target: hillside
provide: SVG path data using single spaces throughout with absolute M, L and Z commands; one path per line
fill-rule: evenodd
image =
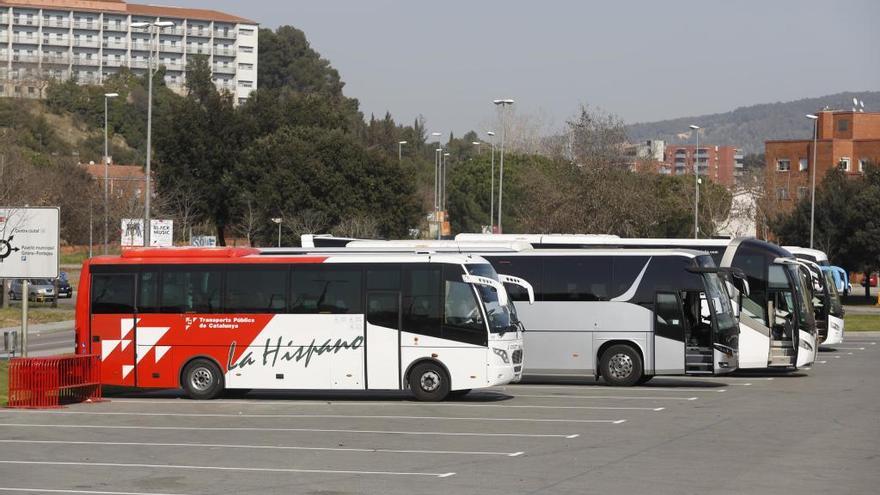
M 716 114 L 680 118 L 648 123 L 638 123 L 627 126 L 627 132 L 630 140 L 636 142 L 652 139 L 662 139 L 672 143 L 691 142 L 687 137 L 676 137 L 687 130 L 690 123 L 703 127 L 701 142 L 722 145 L 734 145 L 743 148 L 745 153 L 763 153 L 765 140 L 802 138 L 812 136 L 812 126 L 809 120 L 804 118 L 805 114 L 817 111 L 827 106 L 833 109 L 851 109 L 853 96 L 864 101 L 866 111 L 880 111 L 880 91 L 847 92 L 787 102 L 778 102 L 741 107 L 729 112 Z

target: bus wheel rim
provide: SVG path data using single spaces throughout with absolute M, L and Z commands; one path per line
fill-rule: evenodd
M 435 371 L 431 370 L 423 373 L 420 378 L 420 385 L 422 389 L 426 392 L 432 392 L 436 391 L 439 387 L 441 382 L 441 378 L 439 374 Z
M 633 361 L 629 355 L 622 353 L 618 353 L 611 357 L 609 364 L 610 374 L 617 379 L 624 379 L 630 376 L 633 371 Z
M 213 374 L 207 368 L 201 367 L 194 370 L 191 376 L 190 382 L 194 389 L 201 391 L 205 391 L 211 387 L 214 381 Z

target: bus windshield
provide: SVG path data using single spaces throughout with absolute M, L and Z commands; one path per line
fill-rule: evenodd
M 842 317 L 843 314 L 842 305 L 839 293 L 831 271 L 829 270 L 822 270 L 829 296 L 830 303 L 829 312 L 832 316 Z
M 814 315 L 815 311 L 810 300 L 810 294 L 811 280 L 808 279 L 808 275 L 799 269 L 798 265 L 788 264 L 786 266 L 794 282 L 794 289 L 797 293 L 796 299 L 797 307 L 802 322 L 801 329 L 812 334 L 816 334 L 817 330 L 816 323 Z
M 514 331 L 516 327 L 512 318 L 509 306 L 501 306 L 496 290 L 488 286 L 478 284 L 477 288 L 485 307 L 488 318 L 491 333 L 504 333 L 510 331 Z M 476 264 L 466 265 L 468 272 L 473 275 L 481 276 L 490 278 L 494 280 L 498 280 L 497 272 L 491 264 L 486 263 L 484 264 Z
M 731 303 L 730 297 L 723 286 L 717 273 L 704 273 L 704 278 L 707 295 L 711 301 L 711 305 L 717 324 L 719 331 L 726 332 L 738 329 L 738 324 L 735 317 Z

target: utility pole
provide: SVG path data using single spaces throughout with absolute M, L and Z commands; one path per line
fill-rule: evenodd
M 503 232 L 502 223 L 503 188 L 504 158 L 504 151 L 506 131 L 506 127 L 504 119 L 506 106 L 515 104 L 514 99 L 499 99 L 493 101 L 494 104 L 501 106 L 501 124 L 502 128 L 500 158 L 499 187 L 498 215 L 497 222 L 499 234 Z

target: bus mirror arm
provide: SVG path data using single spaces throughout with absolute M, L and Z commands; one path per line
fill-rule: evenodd
M 533 286 L 528 282 L 521 278 L 509 275 L 500 274 L 498 275 L 500 282 L 504 283 L 511 284 L 521 287 L 527 291 L 528 296 L 530 305 L 533 304 L 535 299 Z
M 497 293 L 500 306 L 508 306 L 509 302 L 507 292 L 502 283 L 492 278 L 469 274 L 462 274 L 462 281 L 466 283 L 491 287 L 495 289 Z
M 750 295 L 750 286 L 745 273 L 741 268 L 728 267 L 724 267 L 719 269 L 720 272 L 731 275 L 735 286 L 741 293 L 747 297 Z

